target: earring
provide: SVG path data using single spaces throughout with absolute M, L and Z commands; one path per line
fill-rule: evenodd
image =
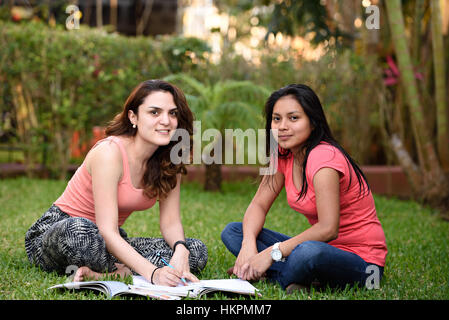
M 136 128 L 136 124 L 133 124 L 132 128 L 133 126 L 134 130 Z

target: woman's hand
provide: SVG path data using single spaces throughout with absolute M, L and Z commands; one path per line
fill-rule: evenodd
M 190 252 L 183 246 L 177 246 L 177 247 L 170 261 L 170 263 L 174 268 L 180 272 L 182 276 L 185 280 L 189 280 L 193 282 L 197 282 L 199 281 L 197 277 L 190 272 L 189 260 L 189 256 Z
M 284 175 L 278 170 L 273 177 L 264 176 L 255 195 L 245 213 L 242 224 L 243 238 L 242 245 L 232 271 L 235 275 L 242 279 L 246 279 L 248 274 L 248 269 L 257 261 L 257 265 L 263 266 L 257 259 L 267 256 L 264 254 L 259 254 L 256 242 L 257 237 L 262 230 L 264 225 L 266 216 L 271 206 L 284 186 Z M 251 270 L 252 278 L 255 278 L 259 269 L 265 269 L 262 273 L 271 266 L 271 258 L 268 250 L 268 258 L 263 267 Z M 274 178 L 271 182 L 266 179 Z
M 250 258 L 248 262 L 243 265 L 240 278 L 244 280 L 259 280 L 271 266 L 273 261 L 271 257 L 271 247 L 266 249 Z
M 171 286 L 173 287 L 176 286 L 182 282 L 181 279 L 182 275 L 179 271 L 168 266 L 165 266 L 154 271 L 153 278 L 153 283 L 158 285 Z
M 235 264 L 233 268 L 233 274 L 242 279 L 244 279 L 244 275 L 245 275 L 248 267 L 248 263 L 252 257 L 256 256 L 258 253 L 257 248 L 254 243 L 254 245 L 248 245 L 242 244 L 241 250 L 240 251 L 235 262 Z

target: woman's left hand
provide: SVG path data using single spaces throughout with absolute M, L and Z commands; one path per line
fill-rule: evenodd
M 243 268 L 243 273 L 241 278 L 244 280 L 259 280 L 265 273 L 272 264 L 271 251 L 271 247 L 262 251 L 256 255 L 251 258 L 248 263 L 244 264 Z

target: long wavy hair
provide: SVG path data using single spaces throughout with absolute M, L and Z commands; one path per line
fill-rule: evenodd
M 313 129 L 309 137 L 301 147 L 298 152 L 305 155 L 302 165 L 302 179 L 303 183 L 298 197 L 298 201 L 307 194 L 308 186 L 306 175 L 306 168 L 309 155 L 312 149 L 322 142 L 326 142 L 335 147 L 344 155 L 348 166 L 352 166 L 356 175 L 359 186 L 359 192 L 360 196 L 366 195 L 370 188 L 364 173 L 356 163 L 336 140 L 333 135 L 329 126 L 319 99 L 313 90 L 309 87 L 303 84 L 291 84 L 272 93 L 266 102 L 264 113 L 266 120 L 266 147 L 267 157 L 274 156 L 275 159 L 288 157 L 292 151 L 276 146 L 270 145 L 271 126 L 273 110 L 276 103 L 282 97 L 289 95 L 293 96 L 301 106 L 308 117 Z M 351 174 L 348 189 L 351 186 L 352 178 Z
M 175 86 L 163 80 L 148 80 L 141 83 L 131 92 L 124 105 L 122 112 L 116 115 L 106 128 L 105 132 L 107 136 L 127 136 L 132 137 L 136 135 L 138 129 L 133 127 L 128 117 L 130 109 L 137 115 L 139 106 L 142 105 L 146 97 L 153 92 L 159 91 L 168 92 L 172 94 L 177 110 L 177 116 L 178 124 L 177 129 L 186 129 L 191 139 L 193 132 L 193 114 L 189 108 L 185 96 L 181 90 Z M 177 185 L 177 173 L 186 174 L 187 172 L 184 163 L 174 164 L 170 159 L 170 153 L 173 146 L 180 141 L 173 140 L 167 145 L 158 147 L 154 153 L 147 161 L 144 174 L 141 182 L 144 188 L 144 194 L 149 198 L 164 198 Z M 192 143 L 190 143 L 190 155 L 192 150 Z

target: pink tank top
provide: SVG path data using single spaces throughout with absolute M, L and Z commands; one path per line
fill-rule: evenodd
M 62 195 L 58 198 L 54 204 L 67 214 L 73 217 L 81 217 L 86 218 L 95 223 L 95 209 L 92 188 L 92 179 L 85 165 L 85 160 L 76 171 L 71 179 Z M 136 189 L 132 183 L 129 170 L 128 158 L 123 144 L 120 138 L 116 136 L 110 136 L 96 143 L 94 148 L 100 143 L 104 141 L 111 141 L 115 143 L 119 146 L 122 155 L 123 167 L 123 174 L 121 179 L 118 184 L 118 225 L 121 226 L 133 211 L 142 211 L 152 207 L 156 203 L 156 198 L 152 199 L 148 199 L 143 193 L 143 189 Z

